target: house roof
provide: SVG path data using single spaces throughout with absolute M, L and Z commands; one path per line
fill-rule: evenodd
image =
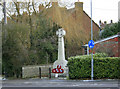
M 119 32 L 117 35 L 115 35 L 102 39 L 95 42 L 94 41 L 95 44 L 103 42 L 117 37 L 120 37 L 120 36 Z M 82 45 L 84 46 L 88 46 L 88 44 L 84 44 L 86 45 Z
M 75 8 L 71 8 L 73 9 L 69 9 L 66 11 L 74 13 L 75 12 Z M 83 10 L 83 15 L 84 13 L 87 17 L 88 15 L 89 20 L 90 19 L 92 18 Z M 100 29 L 99 25 L 93 20 L 91 21 Z
M 93 20 L 91 21 L 100 29 L 99 25 Z M 83 10 L 84 15 L 85 13 L 91 20 L 91 17 Z

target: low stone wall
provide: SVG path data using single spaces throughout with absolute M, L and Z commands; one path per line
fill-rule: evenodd
M 39 75 L 39 68 L 41 68 L 41 76 L 44 77 L 48 76 L 49 74 L 49 69 L 50 67 L 52 71 L 53 65 L 51 64 L 49 65 L 44 65 L 30 66 L 26 66 L 22 67 L 22 78 L 27 78 L 34 77 L 38 77 Z

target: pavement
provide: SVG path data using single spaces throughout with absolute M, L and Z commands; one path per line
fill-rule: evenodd
M 46 79 L 48 78 L 43 79 L 35 78 L 30 78 L 32 79 L 27 79 L 11 80 L 3 80 L 2 83 L 2 87 L 87 87 L 85 88 L 89 87 L 93 87 L 100 88 L 98 87 L 107 88 L 119 88 L 119 80 L 110 80 L 112 79 L 106 80 L 92 80 L 94 81 L 90 80 L 69 80 L 60 78 L 58 79 L 59 78 L 55 79 Z

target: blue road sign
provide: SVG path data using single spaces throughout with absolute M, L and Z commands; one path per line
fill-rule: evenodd
M 88 43 L 89 48 L 93 48 L 94 46 L 94 41 L 92 40 L 91 39 Z

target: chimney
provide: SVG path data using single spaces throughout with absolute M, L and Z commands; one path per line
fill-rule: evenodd
M 113 20 L 111 20 L 111 25 L 113 22 Z
M 44 9 L 44 5 L 42 4 L 40 4 L 39 7 L 39 12 L 43 10 Z
M 58 5 L 58 0 L 50 0 L 51 3 L 52 1 L 52 7 L 57 7 Z
M 83 10 L 83 2 L 78 2 L 80 1 L 76 2 L 75 3 L 75 8 L 76 10 L 80 9 Z
M 77 20 L 79 24 L 80 22 L 80 26 L 82 29 L 83 25 L 84 21 L 83 23 L 84 18 L 83 20 L 84 17 L 83 16 L 84 11 L 83 13 L 83 2 L 78 2 L 80 1 L 76 2 L 75 3 L 75 14 L 74 12 L 75 16 L 76 22 Z
M 101 27 L 101 20 L 99 20 L 99 27 Z

